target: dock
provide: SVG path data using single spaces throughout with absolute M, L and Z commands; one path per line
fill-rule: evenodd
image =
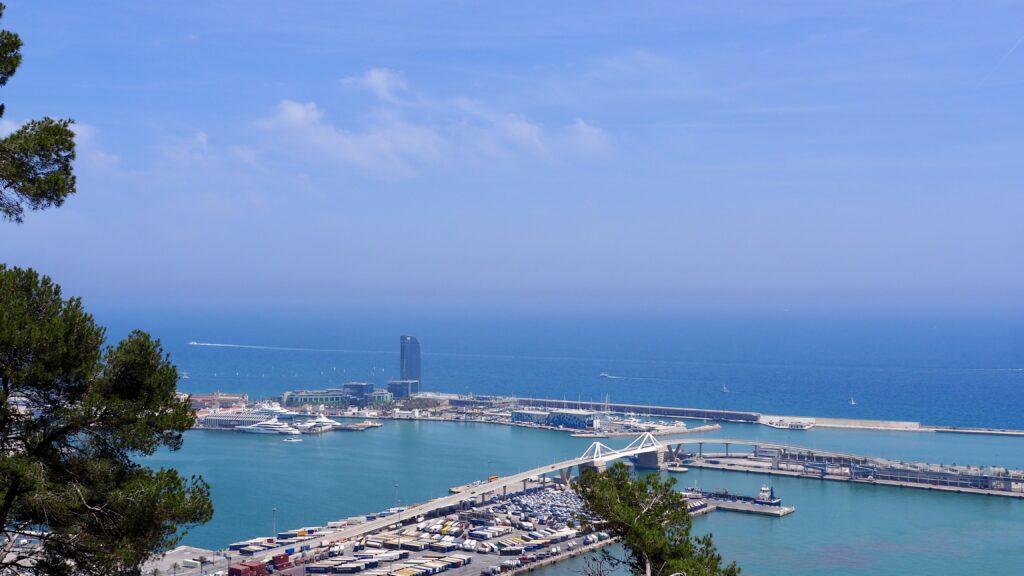
M 786 464 L 787 468 L 779 467 L 779 463 L 755 460 L 746 455 L 739 454 L 723 455 L 708 454 L 703 458 L 686 459 L 687 467 L 794 477 L 798 478 L 930 490 L 942 492 L 1018 498 L 1024 498 L 1024 479 L 1017 470 L 1011 489 L 996 489 L 983 487 L 958 480 L 955 473 L 951 473 L 952 479 L 943 484 L 928 482 L 929 477 L 920 475 L 920 470 L 905 469 L 901 471 L 888 472 L 886 477 L 869 476 L 857 473 L 858 464 L 854 464 L 854 472 L 851 476 L 849 467 L 845 468 L 830 466 L 826 463 L 809 462 L 805 468 L 803 463 Z M 920 465 L 938 468 L 940 465 Z
M 777 506 L 758 504 L 747 502 L 718 499 L 706 498 L 707 502 L 717 510 L 761 515 L 779 518 L 786 516 L 796 511 L 795 506 Z

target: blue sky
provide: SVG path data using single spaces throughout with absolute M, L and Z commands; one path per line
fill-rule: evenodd
M 1024 111 L 1024 4 L 1006 2 L 559 3 L 377 2 L 10 2 L 3 24 L 25 40 L 24 65 L 0 95 L 8 107 L 2 130 L 42 115 L 74 117 L 79 123 L 79 192 L 59 210 L 30 214 L 23 225 L 0 225 L 0 262 L 36 267 L 91 303 L 159 305 L 449 303 L 728 305 L 1023 305 L 1024 301 Z

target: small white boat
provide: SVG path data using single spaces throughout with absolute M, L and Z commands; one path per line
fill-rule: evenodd
M 850 405 L 852 406 L 856 406 L 857 404 L 853 397 L 851 395 L 849 402 Z
M 728 389 L 727 385 L 723 385 L 722 392 L 725 393 L 729 393 L 729 389 Z
M 288 443 L 293 443 L 302 442 L 302 438 L 293 437 L 289 437 L 284 439 L 281 441 Z

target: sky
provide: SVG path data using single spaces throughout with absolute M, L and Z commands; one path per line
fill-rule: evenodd
M 179 2 L 10 0 L 2 24 L 25 40 L 24 63 L 0 95 L 7 108 L 0 132 L 45 115 L 76 119 L 78 192 L 60 209 L 27 214 L 24 224 L 0 223 L 0 262 L 37 268 L 89 303 L 111 306 L 426 304 L 832 306 L 1024 306 L 1024 5 L 1012 2 L 508 2 Z

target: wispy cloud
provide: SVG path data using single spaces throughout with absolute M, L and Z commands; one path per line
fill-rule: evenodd
M 211 162 L 214 152 L 210 144 L 209 134 L 202 130 L 198 130 L 185 137 L 163 147 L 163 154 L 165 158 L 175 163 L 199 164 Z
M 371 125 L 360 131 L 342 129 L 325 120 L 325 113 L 316 103 L 284 100 L 279 103 L 274 115 L 256 122 L 261 129 L 274 133 L 286 139 L 288 145 L 303 153 L 313 153 L 318 157 L 338 160 L 382 174 L 403 175 L 409 174 L 417 163 L 438 158 L 445 144 L 442 137 L 429 127 L 406 122 L 395 113 L 380 113 Z
M 341 79 L 341 84 L 347 87 L 354 86 L 368 90 L 381 100 L 388 102 L 397 102 L 399 94 L 407 89 L 407 84 L 400 74 L 386 68 L 370 68 L 363 76 L 346 77 Z
M 377 175 L 410 176 L 422 168 L 467 162 L 483 162 L 519 156 L 547 161 L 605 152 L 610 149 L 608 136 L 594 124 L 575 117 L 563 125 L 548 127 L 520 113 L 502 110 L 470 98 L 438 99 L 417 92 L 397 73 L 384 68 L 372 68 L 365 75 L 343 79 L 345 85 L 362 87 L 373 93 L 377 101 L 366 109 L 347 111 L 346 117 L 357 119 L 346 126 L 329 120 L 327 110 L 318 103 L 281 100 L 271 115 L 257 120 L 256 126 L 265 133 L 273 135 L 274 154 L 300 154 L 305 158 L 345 162 Z

